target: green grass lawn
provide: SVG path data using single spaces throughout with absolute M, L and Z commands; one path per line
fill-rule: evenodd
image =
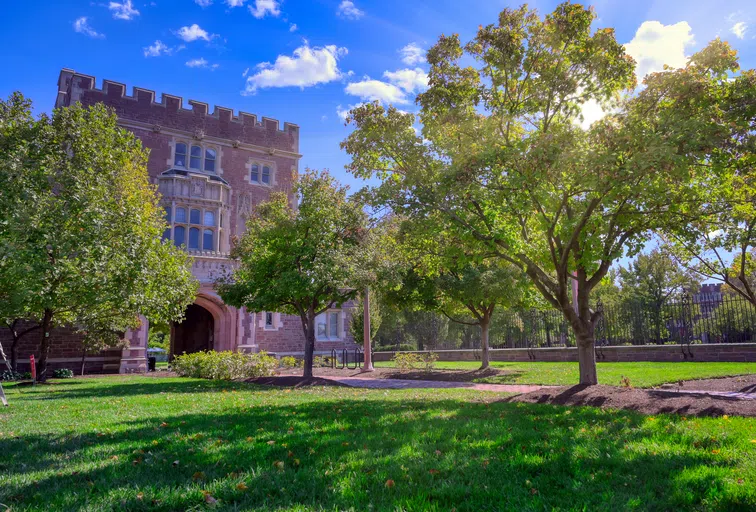
M 623 376 L 627 376 L 634 387 L 649 387 L 681 380 L 699 379 L 756 373 L 756 363 L 720 362 L 679 362 L 667 363 L 645 362 L 624 362 L 620 363 L 597 363 L 599 383 L 609 385 L 619 385 Z M 477 379 L 481 382 L 504 384 L 572 385 L 579 383 L 578 362 L 541 362 L 523 363 L 491 362 L 492 367 L 510 372 L 509 374 Z M 473 370 L 480 367 L 480 362 L 436 362 L 436 368 Z M 377 362 L 376 367 L 393 367 L 393 362 Z
M 292 510 L 470 511 L 517 510 L 754 510 L 756 506 L 756 418 L 687 419 L 680 417 L 646 417 L 635 413 L 502 402 L 501 395 L 467 390 L 405 390 L 397 391 L 327 388 L 296 390 L 270 389 L 246 384 L 135 376 L 62 381 L 38 388 L 6 386 L 11 407 L 0 411 L 0 502 L 12 510 Z

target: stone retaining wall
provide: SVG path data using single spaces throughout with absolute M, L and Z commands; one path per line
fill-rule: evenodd
M 687 346 L 673 345 L 622 346 L 602 347 L 596 349 L 598 362 L 633 362 L 638 361 L 671 362 L 685 361 L 700 362 L 756 362 L 756 343 L 744 343 L 740 344 L 699 344 Z M 577 349 L 573 347 L 559 348 L 512 349 L 491 349 L 491 360 L 510 362 L 564 362 L 577 361 Z M 433 351 L 439 356 L 438 361 L 473 361 L 480 360 L 480 350 L 461 349 L 457 350 L 443 350 Z M 377 352 L 373 354 L 373 361 L 389 361 L 396 352 Z M 413 353 L 423 354 L 422 350 Z

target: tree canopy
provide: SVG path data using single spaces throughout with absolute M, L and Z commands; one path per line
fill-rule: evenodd
M 473 39 L 463 45 L 458 35 L 442 36 L 427 54 L 430 69 L 428 90 L 417 97 L 422 134 L 413 131 L 414 116 L 373 103 L 354 108 L 348 119 L 356 128 L 341 145 L 353 159 L 347 168 L 361 178 L 376 176 L 382 181 L 375 193 L 375 200 L 410 218 L 441 214 L 445 228 L 472 247 L 484 246 L 484 251 L 522 269 L 549 304 L 562 312 L 577 337 L 582 383 L 597 383 L 593 333 L 600 314 L 590 308 L 591 291 L 600 283 L 617 257 L 638 252 L 653 231 L 670 228 L 695 215 L 697 203 L 703 201 L 703 186 L 712 168 L 700 165 L 711 152 L 725 144 L 730 133 L 723 125 L 721 98 L 731 72 L 737 68 L 736 56 L 726 43 L 717 40 L 692 57 L 687 67 L 648 75 L 641 90 L 635 93 L 634 61 L 616 40 L 613 29 L 592 29 L 596 14 L 582 6 L 565 2 L 543 18 L 526 7 L 502 10 L 497 23 L 481 26 Z M 593 99 L 610 111 L 586 131 L 579 126 L 581 107 Z M 577 283 L 576 306 L 572 296 L 573 282 Z
M 186 253 L 160 240 L 165 224 L 155 188 L 149 183 L 146 167 L 147 155 L 140 142 L 132 133 L 117 126 L 115 113 L 100 105 L 86 108 L 79 105 L 54 110 L 52 115 L 33 118 L 29 101 L 16 92 L 6 101 L 0 101 L 0 277 L 0 289 L 8 300 L 0 301 L 0 316 L 6 319 L 30 318 L 42 326 L 38 375 L 44 379 L 49 348 L 50 329 L 57 325 L 73 326 L 85 333 L 115 333 L 139 326 L 139 314 L 156 321 L 171 321 L 181 318 L 187 304 L 193 302 L 197 287 Z
M 253 311 L 272 311 L 300 316 L 305 337 L 305 376 L 312 377 L 316 317 L 330 308 L 341 305 L 354 298 L 359 290 L 354 286 L 360 275 L 356 263 L 362 259 L 360 253 L 364 248 L 367 237 L 366 216 L 360 203 L 347 198 L 347 189 L 341 186 L 326 172 L 308 170 L 296 180 L 295 189 L 299 197 L 299 204 L 290 204 L 287 195 L 282 192 L 274 192 L 268 201 L 259 204 L 247 224 L 247 230 L 236 243 L 231 254 L 238 262 L 238 267 L 232 273 L 220 279 L 217 286 L 220 295 L 226 303 L 238 307 L 244 306 Z

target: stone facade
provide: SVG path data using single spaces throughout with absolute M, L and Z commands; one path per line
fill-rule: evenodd
M 130 96 L 125 85 L 107 80 L 98 88 L 94 77 L 63 69 L 59 75 L 56 107 L 68 106 L 78 102 L 85 106 L 102 103 L 116 111 L 119 125 L 133 132 L 149 151 L 148 172 L 150 179 L 158 188 L 169 226 L 164 236 L 183 246 L 194 258 L 192 270 L 202 285 L 194 304 L 206 310 L 190 325 L 201 326 L 201 332 L 187 332 L 188 323 L 172 330 L 171 350 L 179 355 L 183 346 L 205 346 L 216 350 L 265 351 L 278 354 L 303 354 L 304 338 L 299 317 L 248 311 L 226 306 L 214 290 L 213 283 L 218 275 L 231 269 L 233 262 L 228 258 L 233 238 L 242 234 L 255 205 L 269 198 L 272 192 L 285 192 L 294 205 L 293 183 L 299 168 L 299 126 L 242 112 L 237 115 L 230 109 L 216 106 L 210 113 L 207 103 L 190 100 L 186 109 L 182 97 L 163 94 L 158 102 L 153 91 L 134 87 Z M 149 324 L 143 317 L 141 328 L 125 333 L 130 347 L 115 355 L 111 352 L 91 360 L 101 360 L 99 371 L 139 372 L 146 370 L 146 353 Z M 348 326 L 351 308 L 347 306 L 322 316 L 321 335 L 316 342 L 316 353 L 330 354 L 331 349 L 355 348 Z M 81 355 L 79 340 L 69 330 L 56 330 L 51 357 L 52 366 L 66 366 Z M 30 334 L 22 354 L 26 359 L 37 344 Z M 191 336 L 191 344 L 184 343 L 186 336 Z M 5 348 L 10 345 L 2 338 Z

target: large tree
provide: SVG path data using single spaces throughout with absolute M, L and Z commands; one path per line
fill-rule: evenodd
M 576 335 L 581 384 L 597 384 L 594 330 L 601 313 L 590 308 L 591 293 L 624 250 L 635 254 L 653 231 L 696 211 L 686 206 L 701 196 L 692 192 L 701 175 L 711 168 L 697 165 L 727 136 L 720 123 L 719 99 L 737 59 L 726 44 L 717 41 L 693 57 L 686 68 L 648 75 L 640 92 L 629 94 L 636 84 L 633 60 L 616 40 L 613 29 L 593 29 L 594 13 L 581 5 L 565 3 L 543 19 L 526 7 L 502 10 L 497 24 L 481 26 L 473 40 L 463 45 L 457 35 L 442 36 L 428 52 L 429 89 L 418 96 L 422 136 L 413 133 L 414 116 L 371 103 L 354 109 L 348 118 L 357 128 L 342 145 L 353 158 L 348 168 L 358 176 L 377 176 L 383 180 L 376 197 L 408 217 L 442 213 L 449 229 L 512 264 L 520 267 L 551 306 L 561 311 Z M 590 100 L 610 108 L 610 113 L 585 131 L 579 125 L 581 108 Z M 577 283 L 577 297 L 573 304 L 573 283 Z
M 0 266 L 0 288 L 9 299 L 0 305 L 0 317 L 7 319 L 26 318 L 38 323 L 40 336 L 38 374 L 43 381 L 46 377 L 51 328 L 61 325 L 74 326 L 89 336 L 95 332 L 119 332 L 139 326 L 139 314 L 159 322 L 180 319 L 186 306 L 193 301 L 197 286 L 186 254 L 161 240 L 164 222 L 155 187 L 149 183 L 146 167 L 147 153 L 132 133 L 117 126 L 115 113 L 100 105 L 87 108 L 78 105 L 54 110 L 52 115 L 33 118 L 29 101 L 16 92 L 6 101 L 0 101 Z M 103 340 L 116 339 L 108 334 Z
M 250 311 L 272 311 L 295 315 L 300 318 L 305 338 L 304 377 L 312 377 L 316 317 L 334 306 L 340 306 L 354 298 L 359 290 L 353 286 L 360 274 L 355 264 L 362 259 L 361 254 L 367 238 L 366 227 L 366 216 L 359 201 L 349 200 L 346 187 L 341 187 L 328 173 L 309 170 L 298 178 L 295 188 L 299 198 L 299 204 L 291 204 L 286 194 L 282 192 L 273 193 L 268 201 L 257 205 L 254 214 L 247 223 L 247 230 L 232 248 L 232 255 L 239 263 L 233 273 L 220 279 L 216 287 L 225 302 L 236 307 L 246 306 Z

